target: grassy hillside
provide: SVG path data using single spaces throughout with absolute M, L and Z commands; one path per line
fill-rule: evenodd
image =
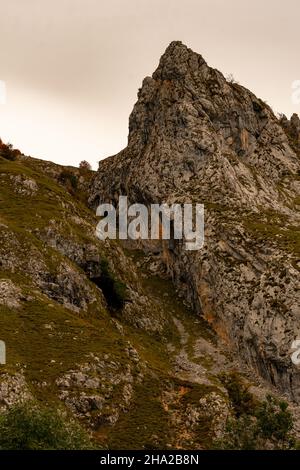
M 0 366 L 0 417 L 15 406 L 33 402 L 50 410 L 57 409 L 89 432 L 93 446 L 120 449 L 180 447 L 190 449 L 211 447 L 215 439 L 221 435 L 231 408 L 231 400 L 219 374 L 238 366 L 222 348 L 209 327 L 184 304 L 165 273 L 150 267 L 154 260 L 140 251 L 124 251 L 117 241 L 100 242 L 95 236 L 96 216 L 86 205 L 87 189 L 93 174 L 21 156 L 12 161 L 0 156 L 0 339 L 6 342 L 8 364 Z M 44 447 L 63 446 L 62 441 L 46 434 Z M 34 411 L 30 408 L 21 413 L 25 421 L 33 419 Z M 43 411 L 40 418 L 35 420 L 37 426 L 46 426 Z M 27 444 L 31 448 L 43 448 L 42 442 Z M 115 295 L 125 295 L 121 302 L 112 302 Z M 86 447 L 86 439 L 79 439 L 75 445 Z M 60 423 L 60 417 L 52 416 L 49 422 Z

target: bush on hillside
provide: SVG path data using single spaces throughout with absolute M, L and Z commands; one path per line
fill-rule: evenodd
M 61 450 L 89 449 L 93 447 L 87 433 L 83 430 L 81 426 L 72 419 L 68 419 L 57 411 L 41 406 L 34 402 L 26 402 L 28 403 L 15 405 L 0 415 L 0 450 Z
M 77 189 L 78 185 L 78 180 L 76 176 L 70 171 L 66 169 L 65 169 L 60 173 L 59 177 L 59 181 L 66 186 L 68 191 L 72 194 L 74 194 Z
M 250 414 L 245 413 L 238 416 L 233 416 L 227 419 L 225 432 L 222 438 L 215 442 L 215 449 L 236 450 L 267 450 L 271 449 L 278 450 L 295 449 L 297 445 L 292 433 L 294 424 L 292 415 L 288 409 L 288 404 L 268 394 L 265 400 L 258 405 L 254 411 Z
M 85 171 L 91 171 L 92 167 L 91 167 L 90 163 L 85 160 L 84 160 L 80 162 L 79 166 L 80 170 Z

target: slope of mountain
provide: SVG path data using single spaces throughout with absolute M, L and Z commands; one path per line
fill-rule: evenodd
M 299 409 L 291 400 L 299 401 L 299 372 L 290 360 L 290 345 L 299 333 L 299 269 L 297 232 L 299 199 L 299 129 L 297 117 L 277 119 L 268 106 L 240 85 L 226 82 L 221 73 L 208 67 L 203 58 L 176 41 L 169 46 L 152 78 L 145 79 L 130 119 L 128 147 L 119 154 L 101 162 L 98 173 L 61 166 L 25 156 L 0 142 L 0 338 L 6 344 L 7 360 L 0 368 L 0 417 L 15 404 L 33 401 L 74 417 L 89 432 L 96 447 L 113 449 L 208 449 L 224 436 L 227 418 L 238 419 L 243 412 L 253 421 L 258 406 L 268 392 L 289 399 L 295 420 L 295 434 L 300 435 Z M 117 201 L 119 195 L 128 195 L 130 202 L 201 202 L 205 204 L 206 230 L 205 247 L 197 252 L 187 252 L 175 241 L 122 243 L 118 240 L 100 241 L 95 235 L 97 220 L 94 209 L 100 201 Z M 268 441 L 267 448 L 278 445 Z
M 289 122 L 284 116 L 278 120 L 268 105 L 248 90 L 233 81 L 228 82 L 220 72 L 209 67 L 203 58 L 179 42 L 173 42 L 167 49 L 152 77 L 145 78 L 129 121 L 128 147 L 117 155 L 100 162 L 98 173 L 92 186 L 90 204 L 96 206 L 98 202 L 109 201 L 116 203 L 119 195 L 127 195 L 131 203 L 174 203 L 195 202 L 204 203 L 206 223 L 205 247 L 197 252 L 186 252 L 175 239 L 171 244 L 162 243 L 159 256 L 183 296 L 212 326 L 221 339 L 261 376 L 296 401 L 300 401 L 300 372 L 291 360 L 291 345 L 300 333 L 299 282 L 299 174 L 299 153 L 300 132 L 299 119 L 295 114 Z
M 0 366 L 0 401 L 1 413 L 14 404 L 36 400 L 52 409 L 57 408 L 72 415 L 87 428 L 98 446 L 120 449 L 180 447 L 187 448 L 206 448 L 222 433 L 230 407 L 230 399 L 219 376 L 221 371 L 230 371 L 235 364 L 209 327 L 188 308 L 177 295 L 162 266 L 150 255 L 146 256 L 140 251 L 125 252 L 117 241 L 100 242 L 95 235 L 97 220 L 85 203 L 86 192 L 94 176 L 92 172 L 84 172 L 19 155 L 14 162 L 0 156 L 1 243 L 0 248 L 0 339 L 6 343 L 7 363 Z

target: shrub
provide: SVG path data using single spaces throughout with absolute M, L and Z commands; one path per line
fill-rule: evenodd
M 288 409 L 288 404 L 270 395 L 268 395 L 264 401 L 257 406 L 252 415 L 248 414 L 243 414 L 238 417 L 232 417 L 227 420 L 225 432 L 223 438 L 216 441 L 214 447 L 218 449 L 247 450 L 282 449 L 293 449 L 297 445 L 292 434 L 293 426 L 294 425 L 292 416 Z
M 76 175 L 75 175 L 70 171 L 65 169 L 65 170 L 62 171 L 59 176 L 59 181 L 65 185 L 70 193 L 74 194 L 74 193 L 77 189 L 78 185 L 78 181 Z
M 14 161 L 16 160 L 18 154 L 19 156 L 20 152 L 20 151 L 16 149 L 13 149 L 13 145 L 9 143 L 6 144 L 2 142 L 1 138 L 0 141 L 0 156 L 1 156 L 7 160 Z
M 90 163 L 85 160 L 84 160 L 80 162 L 79 166 L 80 170 L 87 171 L 91 171 L 92 167 L 91 167 Z
M 265 400 L 258 408 L 256 413 L 258 432 L 263 438 L 271 441 L 275 446 L 279 445 L 280 448 L 290 447 L 289 446 L 292 440 L 290 433 L 293 428 L 293 420 L 292 415 L 288 409 L 288 403 L 281 401 L 270 395 L 268 395 Z
M 93 448 L 88 434 L 73 419 L 68 419 L 55 410 L 40 406 L 34 402 L 28 402 L 24 404 L 19 404 L 12 407 L 7 411 L 0 415 L 0 450 L 51 450 L 60 449 L 65 450 L 88 449 Z
M 255 408 L 256 404 L 253 396 L 249 390 L 249 384 L 244 383 L 238 373 L 232 372 L 228 374 L 221 374 L 220 379 L 223 384 L 227 390 L 229 398 L 233 407 L 235 413 L 237 417 L 243 414 L 251 414 Z
M 232 73 L 228 74 L 226 77 L 226 81 L 232 84 L 239 84 L 239 83 L 235 78 Z
M 254 418 L 248 415 L 242 415 L 239 419 L 232 417 L 227 419 L 225 431 L 223 438 L 218 440 L 214 444 L 214 449 L 231 450 L 255 450 L 257 447 L 256 422 L 255 424 Z

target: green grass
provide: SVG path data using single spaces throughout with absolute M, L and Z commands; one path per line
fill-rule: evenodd
M 118 450 L 155 449 L 165 449 L 170 431 L 170 424 L 168 420 L 168 416 L 162 405 L 161 394 L 163 386 L 160 380 L 152 375 L 145 378 L 142 384 L 136 386 L 132 405 L 128 413 L 123 414 L 113 429 L 108 434 L 107 444 L 109 449 Z
M 57 391 L 54 383 L 55 379 L 70 369 L 77 368 L 80 363 L 87 361 L 88 354 L 92 352 L 99 355 L 113 351 L 114 359 L 125 364 L 125 341 L 121 340 L 118 332 L 108 320 L 78 318 L 60 305 L 39 300 L 26 301 L 20 309 L 10 309 L 1 305 L 0 312 L 0 323 L 1 339 L 5 341 L 7 350 L 7 369 L 19 368 L 15 364 L 26 365 L 24 372 L 29 384 L 35 388 L 35 394 L 38 395 L 47 393 L 48 398 L 54 398 Z M 36 387 L 37 383 L 47 381 L 48 387 L 41 392 L 40 388 Z M 47 329 L 45 325 L 51 325 L 53 329 Z
M 287 251 L 296 256 L 299 256 L 300 252 L 300 230 L 299 226 L 294 226 L 289 223 L 289 220 L 280 214 L 269 211 L 264 213 L 258 217 L 257 215 L 249 215 L 248 217 L 244 217 L 243 222 L 246 229 L 257 238 L 261 240 L 266 240 L 273 241 L 275 240 L 282 249 Z
M 10 279 L 23 291 L 19 309 L 0 305 L 0 331 L 7 348 L 7 365 L 0 368 L 2 373 L 13 373 L 23 368 L 26 381 L 34 397 L 48 406 L 63 406 L 55 382 L 57 378 L 89 361 L 90 352 L 102 357 L 106 354 L 124 370 L 130 362 L 126 352 L 128 341 L 137 349 L 142 364 L 135 366 L 131 363 L 134 390 L 132 403 L 126 412 L 121 412 L 119 420 L 115 426 L 108 426 L 103 417 L 95 435 L 99 443 L 114 449 L 155 448 L 163 449 L 181 433 L 181 429 L 172 429 L 170 415 L 164 407 L 162 398 L 165 391 L 173 388 L 178 396 L 178 412 L 182 413 L 189 404 L 197 405 L 199 399 L 215 388 L 182 382 L 174 377 L 172 360 L 181 349 L 180 335 L 173 321 L 173 317 L 180 319 L 188 337 L 186 348 L 192 359 L 195 337 L 201 336 L 213 342 L 214 335 L 205 321 L 184 305 L 176 293 L 172 282 L 152 275 L 142 269 L 137 271 L 139 278 L 134 277 L 135 263 L 142 260 L 145 255 L 141 252 L 127 252 L 128 257 L 125 268 L 119 260 L 119 241 L 112 242 L 107 246 L 91 237 L 89 233 L 73 221 L 72 216 L 79 215 L 92 231 L 96 224 L 96 216 L 50 174 L 52 170 L 58 175 L 64 169 L 51 164 L 29 160 L 25 162 L 10 162 L 0 158 L 0 181 L 1 223 L 7 225 L 7 229 L 1 226 L 3 254 L 12 252 L 16 262 L 11 270 L 0 268 L 0 278 Z M 80 266 L 66 256 L 63 251 L 49 246 L 44 235 L 53 219 L 60 241 L 70 243 L 75 254 L 77 247 L 86 247 L 91 244 L 96 245 L 98 260 L 107 260 L 107 276 L 116 283 L 117 293 L 123 301 L 127 297 L 126 286 L 139 290 L 151 299 L 153 307 L 151 314 L 154 320 L 162 321 L 163 327 L 161 332 L 148 332 L 133 326 L 118 316 L 124 331 L 124 335 L 118 331 L 102 301 L 99 290 L 88 278 Z M 40 261 L 44 272 L 55 278 L 61 264 L 66 263 L 81 275 L 86 286 L 90 287 L 97 302 L 89 305 L 87 311 L 73 312 L 42 293 L 29 271 L 28 266 L 33 261 Z M 39 190 L 34 194 L 26 196 L 17 193 L 10 177 L 23 175 L 36 181 Z M 117 383 L 105 402 L 104 413 L 108 413 L 119 406 L 122 401 L 122 387 Z M 208 443 L 209 423 L 200 423 L 198 440 Z M 143 383 L 135 381 L 140 368 L 145 375 Z M 187 387 L 187 393 L 181 397 L 180 392 L 181 387 Z M 168 347 L 171 343 L 176 351 L 170 354 Z M 103 384 L 110 380 L 103 375 Z M 40 387 L 41 382 L 46 382 L 46 386 Z

